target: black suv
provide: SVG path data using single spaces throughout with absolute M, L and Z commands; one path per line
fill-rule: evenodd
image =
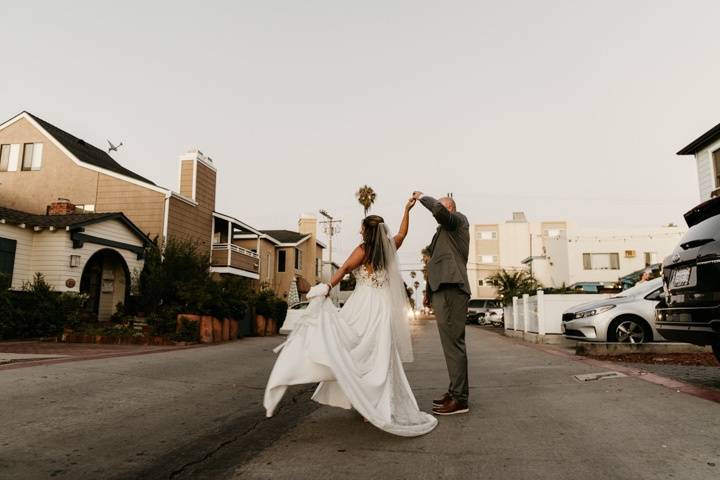
M 720 362 L 720 197 L 716 197 L 699 205 L 688 212 L 684 216 L 689 229 L 671 255 L 663 261 L 663 281 L 665 296 L 656 309 L 656 328 L 667 340 L 684 342 L 700 345 L 711 345 L 716 356 Z

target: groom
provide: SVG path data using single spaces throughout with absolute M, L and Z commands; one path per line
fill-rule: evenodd
M 420 201 L 434 216 L 439 225 L 429 247 L 431 257 L 428 263 L 428 293 L 436 318 L 440 337 L 450 379 L 450 384 L 447 391 L 442 398 L 433 401 L 433 412 L 437 415 L 451 415 L 469 412 L 468 403 L 469 392 L 465 338 L 465 329 L 467 306 L 470 295 L 470 289 L 467 274 L 467 265 L 469 249 L 469 223 L 464 214 L 457 212 L 455 201 L 449 197 L 444 197 L 438 200 L 415 191 L 412 198 Z

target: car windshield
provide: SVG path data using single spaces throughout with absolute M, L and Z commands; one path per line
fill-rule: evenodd
M 720 215 L 716 215 L 705 220 L 690 228 L 681 239 L 679 243 L 682 248 L 687 249 L 695 247 L 716 239 L 720 233 Z
M 658 288 L 662 285 L 662 278 L 657 278 L 645 282 L 639 283 L 632 287 L 628 289 L 621 292 L 613 298 L 619 298 L 626 297 L 639 296 L 644 295 Z

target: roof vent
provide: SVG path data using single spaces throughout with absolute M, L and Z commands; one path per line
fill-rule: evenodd
M 513 212 L 512 215 L 512 221 L 515 222 L 527 222 L 527 220 L 524 212 Z

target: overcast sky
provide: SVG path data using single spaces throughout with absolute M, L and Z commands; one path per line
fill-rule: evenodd
M 586 226 L 652 226 L 681 221 L 683 212 L 698 202 L 695 160 L 674 155 L 676 151 L 720 121 L 720 71 L 717 28 L 720 6 L 716 1 L 373 1 L 329 1 L 137 2 L 0 0 L 2 59 L 0 116 L 8 118 L 25 109 L 104 149 L 106 138 L 125 144 L 115 158 L 129 168 L 164 186 L 177 188 L 177 156 L 192 146 L 212 157 L 219 171 L 217 209 L 262 228 L 295 228 L 299 214 L 324 208 L 344 220 L 344 231 L 337 242 L 336 258 L 349 252 L 357 242 L 361 210 L 353 195 L 366 182 L 379 194 L 374 210 L 396 228 L 404 201 L 415 188 L 437 196 L 451 191 L 473 224 L 501 222 L 520 209 L 532 220 L 570 220 Z M 413 263 L 435 230 L 429 214 L 419 206 L 402 260 Z

